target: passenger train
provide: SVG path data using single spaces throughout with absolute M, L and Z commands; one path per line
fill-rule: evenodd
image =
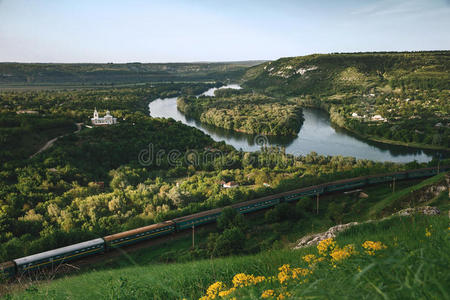
M 224 208 L 214 209 L 147 226 L 64 247 L 16 259 L 0 264 L 0 274 L 2 273 L 8 277 L 12 277 L 19 274 L 23 274 L 40 268 L 56 266 L 63 263 L 84 257 L 103 253 L 115 248 L 119 248 L 146 240 L 153 239 L 176 232 L 209 223 L 215 222 L 218 217 Z M 362 186 L 406 179 L 422 178 L 436 175 L 438 172 L 438 168 L 425 168 L 379 175 L 374 175 L 341 180 L 294 190 L 230 205 L 240 213 L 244 214 L 272 207 L 283 202 L 292 202 L 304 197 L 357 188 Z M 450 165 L 439 169 L 442 171 L 450 170 Z

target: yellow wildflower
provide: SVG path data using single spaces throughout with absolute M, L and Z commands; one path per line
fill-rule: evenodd
M 227 289 L 229 290 L 220 291 L 218 294 L 218 296 L 223 297 L 227 296 L 234 292 L 237 289 L 233 287 L 234 288 Z
M 432 227 L 432 225 L 430 225 L 430 228 L 426 228 L 425 231 L 426 231 L 425 234 L 426 237 L 430 237 L 432 235 L 431 231 Z
M 330 257 L 331 255 L 333 261 L 337 262 L 347 258 L 356 253 L 355 249 L 353 245 L 347 245 L 342 248 L 339 248 L 337 245 L 334 249 L 330 254 Z
M 312 273 L 312 271 L 308 269 L 302 268 L 295 268 L 291 270 L 292 274 L 292 279 L 297 279 L 301 276 L 302 277 L 308 276 L 307 275 Z
M 207 295 L 201 298 L 200 299 L 200 300 L 215 299 L 218 295 L 225 287 L 225 285 L 221 282 L 215 282 L 208 287 L 206 294 Z
M 362 245 L 365 249 L 367 254 L 371 255 L 375 255 L 375 251 L 377 251 L 388 248 L 387 247 L 387 246 L 383 244 L 383 243 L 379 241 L 377 242 L 369 241 L 365 241 Z
M 336 246 L 336 243 L 333 238 L 329 238 L 324 240 L 323 240 L 317 245 L 317 249 L 318 249 L 320 255 L 325 256 L 328 254 L 328 251 L 332 251 Z
M 282 293 L 278 295 L 276 299 L 278 300 L 282 300 L 286 298 L 285 297 Z
M 270 298 L 275 296 L 275 291 L 273 290 L 266 290 L 262 293 L 261 298 Z
M 303 260 L 307 263 L 309 264 L 313 264 L 315 262 L 316 258 L 317 257 L 313 254 L 310 254 L 303 256 Z
M 239 273 L 234 276 L 232 281 L 234 287 L 243 287 L 247 286 L 254 285 L 267 280 L 265 276 L 260 276 L 248 275 L 244 273 Z

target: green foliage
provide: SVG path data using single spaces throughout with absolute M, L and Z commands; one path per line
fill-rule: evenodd
M 244 249 L 245 241 L 245 236 L 242 229 L 238 227 L 230 227 L 226 229 L 220 234 L 212 233 L 208 238 L 208 253 L 212 256 L 216 257 L 230 255 L 240 253 Z
M 286 203 L 283 203 L 276 206 L 276 207 L 269 210 L 265 213 L 265 218 L 266 222 L 271 223 L 273 223 L 287 220 L 296 218 L 297 217 L 296 210 L 293 210 L 290 204 Z
M 217 228 L 222 231 L 223 231 L 230 228 L 237 227 L 243 229 L 247 228 L 246 227 L 245 220 L 243 216 L 236 211 L 236 209 L 230 207 L 226 207 L 219 216 L 217 220 Z
M 284 102 L 276 99 L 259 94 L 244 94 L 238 90 L 235 94 L 221 92 L 217 93 L 215 97 L 178 97 L 177 104 L 178 109 L 190 117 L 198 119 L 204 123 L 232 130 L 254 134 L 277 135 L 296 135 L 302 124 L 303 120 L 300 107 L 295 103 Z M 218 95 L 226 95 L 226 97 L 222 97 Z

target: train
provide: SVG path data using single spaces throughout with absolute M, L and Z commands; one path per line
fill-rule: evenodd
M 193 214 L 127 231 L 114 234 L 56 249 L 12 260 L 0 264 L 0 276 L 12 277 L 42 268 L 54 267 L 66 262 L 89 256 L 96 255 L 133 244 L 171 234 L 206 224 L 215 222 L 225 207 L 221 207 Z M 378 175 L 373 175 L 335 181 L 289 191 L 230 205 L 234 209 L 239 213 L 245 214 L 273 207 L 281 203 L 296 201 L 303 197 L 313 196 L 353 189 L 369 185 L 400 180 L 428 177 L 450 170 L 450 165 L 439 168 L 425 168 L 398 172 Z

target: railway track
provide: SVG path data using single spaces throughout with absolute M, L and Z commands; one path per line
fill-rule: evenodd
M 10 277 L 23 275 L 46 269 L 52 269 L 76 260 L 80 266 L 99 259 L 111 258 L 140 248 L 159 244 L 183 233 L 190 234 L 186 230 L 199 226 L 214 223 L 225 207 L 222 207 L 147 226 L 68 246 L 20 258 L 0 264 L 0 272 Z M 243 215 L 269 208 L 283 202 L 293 202 L 303 197 L 344 191 L 359 188 L 363 186 L 389 182 L 395 180 L 403 180 L 429 177 L 448 170 L 450 166 L 444 166 L 439 169 L 435 168 L 427 168 L 384 174 L 360 177 L 330 182 L 322 184 L 294 190 L 234 204 L 230 206 Z

